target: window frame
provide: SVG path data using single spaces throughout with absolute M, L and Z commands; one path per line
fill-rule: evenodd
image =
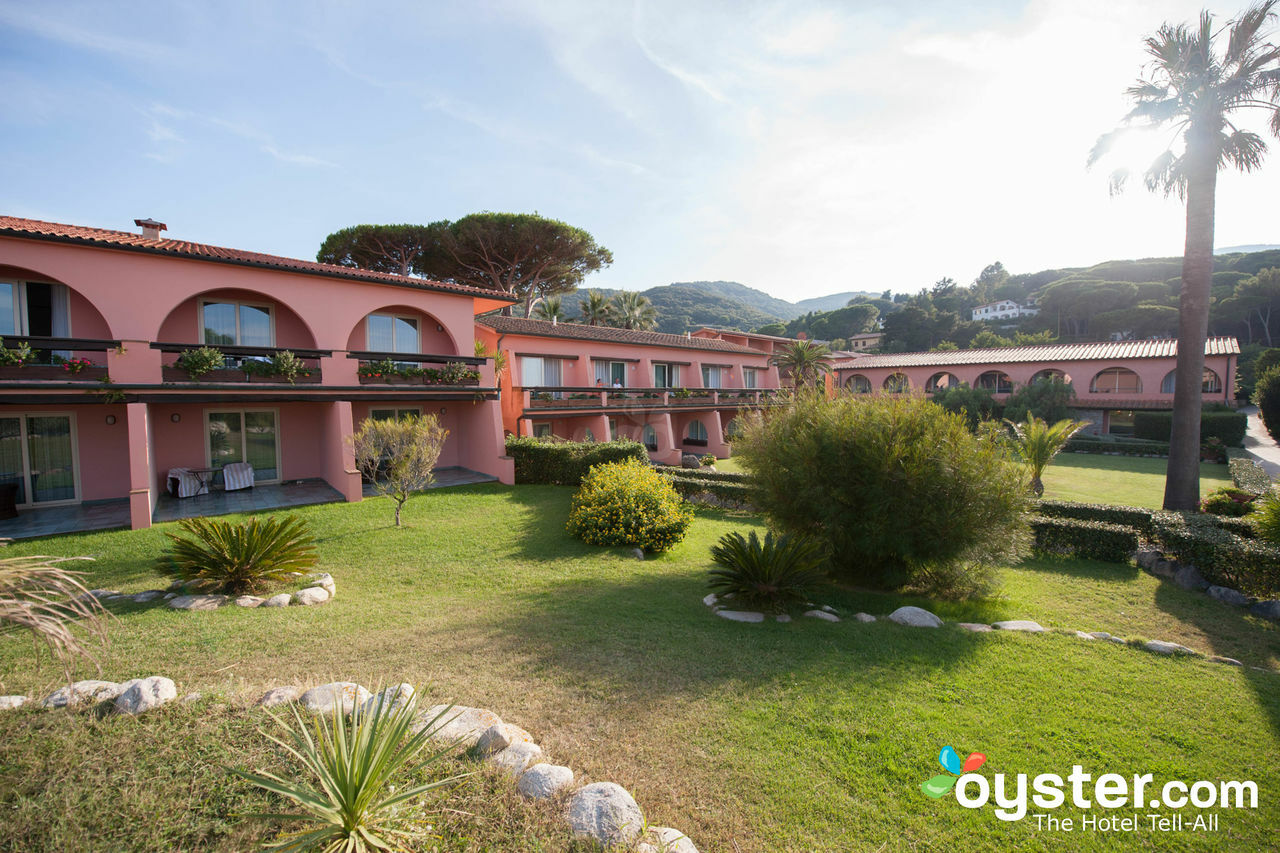
M 374 311 L 365 316 L 365 344 L 372 352 L 372 335 L 370 324 L 374 317 L 386 317 L 392 319 L 392 349 L 378 351 L 404 355 L 414 354 L 418 355 L 422 354 L 423 324 L 421 317 L 408 314 Z M 396 348 L 396 320 L 411 321 L 414 325 L 417 337 L 417 341 L 414 350 L 400 350 Z
M 265 309 L 268 315 L 269 343 L 264 345 L 268 348 L 276 348 L 276 316 L 275 305 L 270 302 L 264 302 L 197 297 L 197 338 L 203 346 L 259 346 L 242 343 L 241 322 L 241 306 Z M 235 344 L 219 344 L 209 343 L 206 339 L 205 309 L 208 304 L 227 305 L 235 305 Z
M 269 412 L 273 414 L 275 425 L 275 447 L 276 477 L 272 479 L 259 478 L 255 469 L 255 484 L 276 484 L 284 482 L 283 472 L 282 431 L 279 407 L 261 407 L 252 406 L 243 408 L 221 407 L 207 408 L 203 410 L 204 432 L 204 456 L 207 468 L 213 468 L 210 428 L 210 416 L 214 414 L 241 414 L 242 446 L 242 461 L 247 461 L 247 432 L 244 428 L 244 414 L 249 413 Z M 222 471 L 219 467 L 210 478 L 210 482 Z
M 0 414 L 3 418 L 16 418 L 19 422 L 19 438 L 21 455 L 23 486 L 25 502 L 17 503 L 17 507 L 34 508 L 68 506 L 80 504 L 83 500 L 77 419 L 75 411 L 40 411 L 20 410 Z M 67 417 L 69 422 L 69 437 L 71 449 L 74 498 L 69 499 L 35 502 L 34 498 L 27 417 Z

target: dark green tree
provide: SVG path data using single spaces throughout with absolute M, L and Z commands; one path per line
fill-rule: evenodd
M 366 224 L 344 228 L 327 236 L 317 254 L 318 262 L 406 276 L 421 272 L 427 256 L 438 249 L 437 226 L 405 224 L 393 225 L 375 225 Z

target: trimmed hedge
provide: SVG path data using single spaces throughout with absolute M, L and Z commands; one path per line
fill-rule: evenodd
M 1229 460 L 1229 470 L 1234 486 L 1239 489 L 1259 495 L 1265 494 L 1271 487 L 1270 477 L 1261 465 L 1249 459 L 1240 457 Z
M 1218 527 L 1246 539 L 1259 539 L 1259 533 L 1255 522 L 1250 517 L 1216 517 Z
M 1077 452 L 1124 455 L 1128 456 L 1169 455 L 1168 441 L 1151 441 L 1129 440 L 1124 441 L 1106 440 L 1094 437 L 1076 435 L 1065 444 L 1063 450 L 1067 452 Z
M 1143 508 L 1084 503 L 1064 501 L 1042 500 L 1037 506 L 1039 514 L 1046 517 L 1063 518 L 1125 526 L 1133 529 L 1144 535 L 1151 535 L 1153 528 L 1153 517 L 1156 511 Z
M 709 494 L 727 503 L 738 505 L 745 505 L 749 503 L 750 491 L 746 484 L 672 476 L 667 476 L 675 490 L 684 497 L 702 494 Z
M 1036 550 L 1054 553 L 1068 552 L 1078 557 L 1117 563 L 1127 564 L 1133 553 L 1139 549 L 1139 534 L 1134 528 L 1118 524 L 1061 517 L 1033 516 L 1030 520 Z
M 1233 588 L 1258 597 L 1272 597 L 1280 592 L 1280 548 L 1238 535 L 1221 523 L 1228 520 L 1191 513 L 1162 512 L 1154 514 L 1155 536 L 1166 556 L 1194 566 L 1209 583 Z
M 515 479 L 517 483 L 532 484 L 579 485 L 592 466 L 603 463 L 619 462 L 632 459 L 648 464 L 648 455 L 643 445 L 637 442 L 625 439 L 608 442 L 585 442 L 547 441 L 529 437 L 510 437 L 506 443 L 506 453 L 515 461 Z
M 1201 415 L 1201 430 L 1200 439 L 1202 443 L 1212 437 L 1218 438 L 1226 445 L 1236 447 L 1242 446 L 1247 427 L 1247 415 L 1241 412 L 1221 411 L 1203 411 Z M 1134 437 L 1142 440 L 1168 442 L 1171 434 L 1172 412 L 1166 411 L 1136 411 L 1134 415 Z
M 684 478 L 719 482 L 736 483 L 744 483 L 748 475 L 734 472 L 710 471 L 703 469 L 685 469 L 679 466 L 659 465 L 653 467 L 664 475 Z

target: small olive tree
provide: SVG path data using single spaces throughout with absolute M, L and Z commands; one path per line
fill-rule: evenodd
M 921 589 L 952 594 L 977 592 L 987 587 L 991 567 L 1023 555 L 1030 536 L 1025 516 L 1028 504 L 1026 483 L 1020 468 L 1009 464 L 998 441 L 971 433 L 963 418 L 918 397 L 892 396 L 824 398 L 820 393 L 803 393 L 787 408 L 751 415 L 734 445 L 734 455 L 751 474 L 752 500 L 778 531 L 812 537 L 824 545 L 831 574 L 839 580 L 868 587 Z
M 395 500 L 395 525 L 401 527 L 401 512 L 404 505 L 414 492 L 426 489 L 433 481 L 433 471 L 449 432 L 440 425 L 435 415 L 420 416 L 412 415 L 398 419 L 386 420 L 366 419 L 350 440 L 357 466 L 363 477 L 371 483 L 379 494 L 392 496 Z

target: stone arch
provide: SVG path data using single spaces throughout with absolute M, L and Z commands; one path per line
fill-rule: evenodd
M 0 265 L 0 282 L 15 285 L 30 283 L 39 284 L 56 284 L 66 288 L 69 318 L 70 337 L 90 339 L 114 339 L 114 335 L 104 315 L 85 294 L 73 286 L 57 278 L 29 268 L 4 265 Z
M 932 393 L 961 384 L 959 379 L 953 374 L 946 371 L 940 371 L 929 378 L 926 383 L 924 389 L 926 393 Z
M 871 393 L 873 389 L 870 380 L 865 376 L 861 374 L 853 374 L 845 380 L 844 386 L 848 391 L 858 394 L 867 394 Z
M 273 345 L 282 348 L 316 349 L 316 337 L 310 325 L 290 305 L 267 293 L 241 288 L 221 288 L 208 290 L 190 296 L 171 309 L 157 331 L 156 341 L 170 343 L 205 343 L 199 320 L 202 303 L 214 300 L 252 304 L 269 305 L 272 311 Z
M 1128 368 L 1113 366 L 1099 371 L 1091 381 L 1089 389 L 1091 393 L 1111 393 L 1138 394 L 1142 393 L 1142 383 L 1138 374 Z

